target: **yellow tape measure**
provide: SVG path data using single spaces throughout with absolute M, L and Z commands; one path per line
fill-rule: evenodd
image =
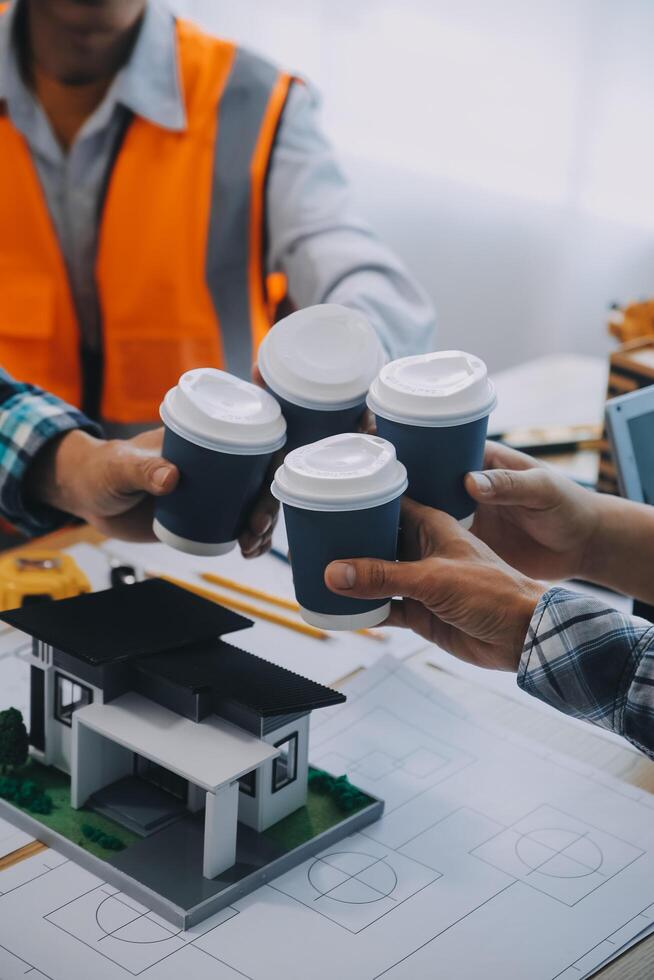
M 34 549 L 0 558 L 0 612 L 21 606 L 26 598 L 48 596 L 54 599 L 68 598 L 91 591 L 90 583 L 73 558 L 63 553 L 52 550 L 38 550 Z

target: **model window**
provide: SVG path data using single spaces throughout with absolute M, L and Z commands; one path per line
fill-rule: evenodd
M 253 770 L 239 779 L 239 787 L 241 792 L 250 797 L 256 797 L 256 770 Z
M 273 760 L 272 781 L 272 792 L 274 793 L 293 782 L 297 777 L 298 734 L 297 732 L 274 744 L 280 751 L 280 755 Z
M 78 709 L 92 703 L 93 699 L 92 690 L 56 672 L 55 677 L 55 719 L 71 727 L 72 714 Z

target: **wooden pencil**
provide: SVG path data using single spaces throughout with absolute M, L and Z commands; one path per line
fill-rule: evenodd
M 264 601 L 276 606 L 295 612 L 299 611 L 299 605 L 295 602 L 252 587 L 220 575 L 209 572 L 202 572 L 199 576 L 205 581 L 242 594 L 254 598 Z
M 272 623 L 319 640 L 329 640 L 329 634 L 324 631 L 303 622 L 297 621 L 254 605 L 217 592 L 212 589 L 207 589 L 165 574 L 152 573 L 151 577 L 158 577 L 204 598 L 232 609 Z
M 268 603 L 294 612 L 299 612 L 299 603 L 244 584 L 215 573 L 204 572 L 199 575 L 204 581 Z M 385 641 L 385 635 L 369 629 L 361 629 L 354 631 L 358 634 L 377 641 Z

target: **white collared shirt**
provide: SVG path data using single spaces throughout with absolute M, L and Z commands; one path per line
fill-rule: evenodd
M 293 85 L 281 123 L 272 157 L 267 192 L 268 269 L 285 271 L 293 303 L 299 307 L 330 301 L 366 312 L 391 357 L 432 349 L 435 341 L 435 317 L 430 301 L 399 260 L 352 210 L 346 181 L 318 124 L 319 98 L 310 86 Z M 103 196 L 113 160 L 131 112 L 170 130 L 184 130 L 186 118 L 179 80 L 173 16 L 155 0 L 150 0 L 130 61 L 119 71 L 100 105 L 86 121 L 68 152 L 62 149 L 45 114 L 21 76 L 14 44 L 14 21 L 21 0 L 14 0 L 8 13 L 0 18 L 0 99 L 5 100 L 10 119 L 26 138 L 39 176 L 67 267 L 84 346 L 92 350 L 101 345 L 101 315 L 95 281 L 97 238 Z

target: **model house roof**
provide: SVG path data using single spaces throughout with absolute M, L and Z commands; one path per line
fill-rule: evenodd
M 219 641 L 196 644 L 181 651 L 166 652 L 142 658 L 134 665 L 136 669 L 194 693 L 210 692 L 213 709 L 219 714 L 222 705 L 230 702 L 240 704 L 263 717 L 283 714 L 304 712 L 344 702 L 345 696 L 333 690 L 231 645 Z
M 84 667 L 92 672 L 94 682 L 105 688 L 105 702 L 114 701 L 132 690 L 197 722 L 214 713 L 232 717 L 234 704 L 260 719 L 291 714 L 298 714 L 346 701 L 344 695 L 222 641 L 221 636 L 252 626 L 252 621 L 163 580 L 150 579 L 143 582 L 68 599 L 31 604 L 0 615 L 1 619 L 53 648 L 55 665 L 85 678 Z M 58 657 L 58 650 L 68 658 Z
M 56 601 L 44 601 L 2 613 L 0 619 L 43 642 L 94 666 L 110 664 L 180 647 L 240 630 L 252 625 L 252 621 L 225 608 L 160 579 L 150 579 L 135 584 Z
M 206 790 L 212 792 L 256 768 L 268 759 L 278 755 L 278 749 L 214 715 L 199 722 L 193 722 L 136 693 L 129 693 L 108 704 L 94 703 L 77 711 L 78 723 L 115 742 L 156 762 Z

